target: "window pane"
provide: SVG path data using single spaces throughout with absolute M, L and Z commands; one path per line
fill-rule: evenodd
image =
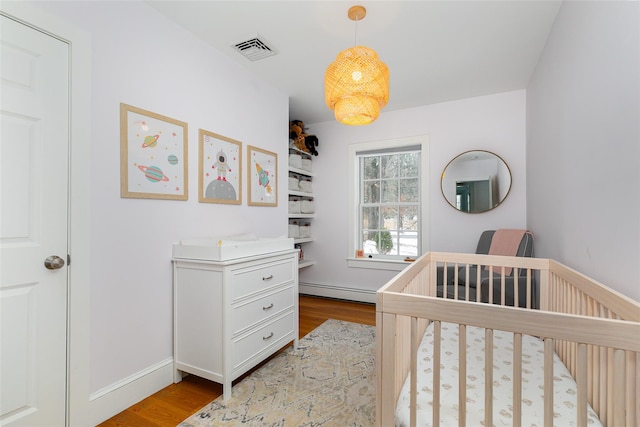
M 363 207 L 362 210 L 362 229 L 372 229 L 376 230 L 380 228 L 379 217 L 379 207 Z
M 386 230 L 398 230 L 398 207 L 385 207 L 381 209 L 382 213 L 382 228 Z
M 397 162 L 398 155 L 385 155 L 381 157 L 382 171 L 381 178 L 392 178 L 397 176 L 398 168 L 398 160 Z
M 382 203 L 398 203 L 398 180 L 386 180 L 382 182 Z
M 377 233 L 368 231 L 364 231 L 362 237 L 362 248 L 365 254 L 378 254 L 377 247 L 377 243 L 374 239 L 376 234 Z
M 397 156 L 399 157 L 399 176 L 404 177 L 417 177 L 419 174 L 419 153 L 408 153 Z
M 394 241 L 391 232 L 387 230 L 381 230 L 374 234 L 374 240 L 377 244 L 377 253 L 382 254 L 386 254 L 393 255 Z
M 418 246 L 418 237 L 417 232 L 413 231 L 401 231 L 399 235 L 399 255 L 408 256 L 418 256 L 417 244 Z
M 363 157 L 363 179 L 378 179 L 380 176 L 379 160 L 379 156 L 375 156 L 371 157 Z
M 411 230 L 418 231 L 418 207 L 401 207 L 400 210 L 400 220 L 401 222 L 398 229 L 405 230 Z
M 363 184 L 364 188 L 363 193 L 363 203 L 376 203 L 380 202 L 380 181 L 365 181 Z
M 400 202 L 419 202 L 419 197 L 418 178 L 414 179 L 404 179 L 400 181 Z

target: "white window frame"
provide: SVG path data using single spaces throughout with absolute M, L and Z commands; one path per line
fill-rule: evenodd
M 419 146 L 421 151 L 420 160 L 420 186 L 421 190 L 420 207 L 420 236 L 421 252 L 418 256 L 429 251 L 430 222 L 429 217 L 429 171 L 428 167 L 429 151 L 429 137 L 425 135 L 409 137 L 386 140 L 355 143 L 348 145 L 348 166 L 347 170 L 348 176 L 348 239 L 347 246 L 348 250 L 347 259 L 349 267 L 391 270 L 402 270 L 408 263 L 402 259 L 397 259 L 387 256 L 356 258 L 355 254 L 358 235 L 359 174 L 358 153 L 370 151 L 400 148 L 411 146 Z

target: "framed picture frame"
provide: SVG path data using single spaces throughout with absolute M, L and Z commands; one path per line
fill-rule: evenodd
M 272 152 L 248 145 L 247 148 L 247 171 L 248 193 L 248 205 L 253 206 L 264 206 L 277 207 L 277 153 Z
M 120 107 L 121 147 L 121 198 L 136 198 L 182 200 L 188 200 L 188 130 L 187 123 L 122 103 Z
M 209 203 L 242 204 L 242 143 L 227 137 L 204 130 L 199 128 L 199 202 Z

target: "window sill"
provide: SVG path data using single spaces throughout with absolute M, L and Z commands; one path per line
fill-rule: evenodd
M 369 258 L 347 258 L 348 267 L 353 268 L 361 268 L 383 270 L 397 271 L 401 271 L 412 263 L 398 259 L 398 260 L 381 259 Z

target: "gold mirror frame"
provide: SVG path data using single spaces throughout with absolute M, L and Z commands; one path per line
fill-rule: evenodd
M 471 150 L 462 153 L 452 159 L 443 170 L 441 178 L 441 192 L 448 204 L 458 211 L 466 213 L 481 213 L 490 211 L 500 205 L 507 197 L 511 189 L 512 181 L 512 175 L 508 165 L 501 157 L 492 152 L 484 150 Z

